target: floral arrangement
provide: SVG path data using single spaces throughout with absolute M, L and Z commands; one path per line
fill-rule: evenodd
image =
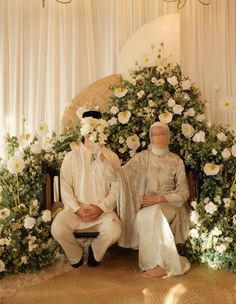
M 235 179 L 228 197 L 223 197 L 217 194 L 214 198 L 206 197 L 201 199 L 198 203 L 195 201 L 191 202 L 193 209 L 191 213 L 191 219 L 195 226 L 190 230 L 189 237 L 186 245 L 188 255 L 191 260 L 208 264 L 211 268 L 216 269 L 224 268 L 230 271 L 236 271 L 236 195 L 236 185 Z
M 6 157 L 0 163 L 0 278 L 8 274 L 16 274 L 22 272 L 32 272 L 41 269 L 54 263 L 60 249 L 52 237 L 50 231 L 51 224 L 53 216 L 50 210 L 43 210 L 42 192 L 45 181 L 45 167 L 58 168 L 66 152 L 72 148 L 77 144 L 78 134 L 70 134 L 66 136 L 58 136 L 54 133 L 49 137 L 46 136 L 47 132 L 47 128 L 46 124 L 39 124 L 36 135 L 32 136 L 26 133 L 17 137 L 6 136 Z
M 80 130 L 80 135 L 85 137 L 89 139 L 92 143 L 97 144 L 105 144 L 107 140 L 108 134 L 107 128 L 108 126 L 107 122 L 103 119 L 97 119 L 90 117 L 85 117 L 80 120 L 81 127 Z
M 104 115 L 110 126 L 110 133 L 108 140 L 111 149 L 118 154 L 123 163 L 127 162 L 134 154 L 148 147 L 149 143 L 149 126 L 156 121 L 162 121 L 169 125 L 171 132 L 171 139 L 170 150 L 178 154 L 184 160 L 187 170 L 193 170 L 200 187 L 198 201 L 191 202 L 192 210 L 191 218 L 194 226 L 190 232 L 186 247 L 186 253 L 192 261 L 196 261 L 208 264 L 211 268 L 224 268 L 231 271 L 236 271 L 235 248 L 236 227 L 235 208 L 235 197 L 230 189 L 234 179 L 236 167 L 236 153 L 235 134 L 228 126 L 214 125 L 205 121 L 205 102 L 202 98 L 199 89 L 183 74 L 179 65 L 172 66 L 156 56 L 153 60 L 146 60 L 146 64 L 137 66 L 126 79 L 122 79 L 120 84 L 112 86 L 113 95 L 110 101 L 106 106 Z M 226 111 L 232 108 L 233 101 L 228 97 L 219 100 L 219 110 Z M 213 235 L 218 233 L 217 238 Z
M 103 116 L 104 120 L 99 121 L 87 119 L 81 120 L 70 134 L 64 135 L 51 134 L 47 137 L 48 129 L 45 123 L 39 125 L 34 136 L 25 132 L 18 137 L 6 136 L 6 157 L 0 163 L 0 278 L 9 273 L 31 272 L 42 268 L 53 263 L 59 248 L 50 235 L 50 227 L 53 216 L 49 210 L 42 210 L 42 190 L 45 182 L 44 175 L 44 168 L 49 167 L 58 169 L 66 153 L 77 145 L 80 141 L 82 136 L 88 136 L 92 142 L 103 144 L 107 142 L 111 149 L 117 153 L 123 163 L 127 162 L 134 154 L 148 147 L 149 143 L 149 126 L 156 121 L 163 121 L 169 125 L 171 132 L 171 150 L 181 156 L 187 168 L 194 170 L 200 182 L 199 196 L 196 200 L 191 202 L 192 211 L 191 218 L 193 225 L 186 243 L 186 253 L 190 260 L 205 263 L 215 269 L 223 268 L 230 271 L 236 271 L 236 215 L 236 188 L 235 181 L 236 155 L 236 144 L 234 132 L 228 127 L 220 125 L 212 125 L 204 120 L 205 102 L 201 96 L 199 89 L 183 74 L 179 65 L 173 66 L 167 63 L 158 55 L 150 60 L 144 60 L 144 66 L 137 65 L 127 79 L 122 79 L 121 84 L 112 86 L 113 96 L 104 109 Z M 232 98 L 228 97 L 219 100 L 219 109 L 223 111 L 229 111 L 233 106 Z M 80 108 L 77 114 L 79 118 L 84 109 Z

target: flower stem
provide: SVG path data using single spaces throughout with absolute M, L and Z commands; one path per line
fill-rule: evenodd
M 16 207 L 18 205 L 17 202 L 17 198 L 13 190 L 6 182 L 2 176 L 0 176 L 1 179 L 4 184 L 9 190 L 11 192 L 12 192 Z

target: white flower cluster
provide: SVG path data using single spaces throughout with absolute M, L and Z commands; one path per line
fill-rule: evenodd
M 81 136 L 83 136 L 89 139 L 92 143 L 96 143 L 105 144 L 107 140 L 108 135 L 107 131 L 108 123 L 103 119 L 97 119 L 90 117 L 85 117 L 80 120 L 81 126 L 80 132 Z

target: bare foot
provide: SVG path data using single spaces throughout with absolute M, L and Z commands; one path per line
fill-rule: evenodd
M 154 268 L 146 271 L 142 274 L 142 277 L 146 278 L 150 278 L 161 277 L 167 274 L 166 270 L 159 266 L 158 266 Z

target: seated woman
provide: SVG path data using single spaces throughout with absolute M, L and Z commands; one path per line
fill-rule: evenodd
M 186 258 L 179 255 L 176 248 L 176 243 L 184 243 L 187 237 L 189 226 L 189 217 L 183 204 L 188 200 L 189 192 L 185 171 L 184 163 L 179 156 L 169 151 L 168 147 L 170 139 L 170 131 L 168 126 L 160 121 L 152 125 L 150 129 L 150 137 L 151 143 L 148 150 L 143 151 L 137 154 L 126 164 L 122 167 L 119 182 L 118 213 L 121 219 L 123 231 L 118 244 L 123 247 L 139 249 L 139 267 L 143 272 L 142 276 L 148 278 L 164 276 L 164 275 L 173 276 L 182 275 L 190 269 L 190 263 Z

